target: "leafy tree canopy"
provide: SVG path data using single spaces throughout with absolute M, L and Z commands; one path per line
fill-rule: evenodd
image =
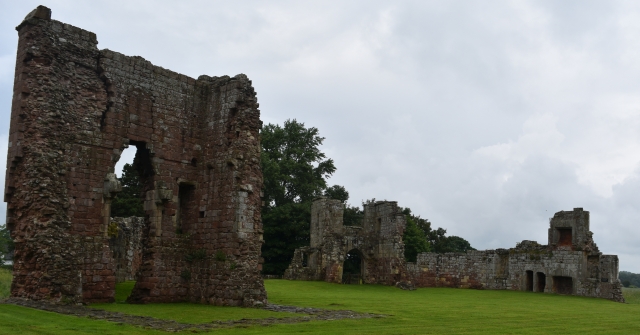
M 336 169 L 333 160 L 328 158 L 319 148 L 325 138 L 319 136 L 318 129 L 314 127 L 305 128 L 304 124 L 294 120 L 285 120 L 283 128 L 278 125 L 270 124 L 263 126 L 261 133 L 262 154 L 261 159 L 264 178 L 264 200 L 267 207 L 272 207 L 290 203 L 302 203 L 311 201 L 315 197 L 321 195 L 323 190 L 327 187 L 325 179 L 334 173 Z
M 405 245 L 405 258 L 407 261 L 414 262 L 418 253 L 428 251 L 439 253 L 454 252 L 465 252 L 469 250 L 476 250 L 470 246 L 469 242 L 462 238 L 457 236 L 446 236 L 446 229 L 441 228 L 431 229 L 431 222 L 418 216 L 413 215 L 410 208 L 404 208 L 402 211 L 406 218 L 407 224 L 403 238 Z M 416 230 L 420 230 L 419 234 Z
M 111 217 L 127 217 L 136 216 L 140 217 L 145 215 L 141 192 L 142 188 L 142 184 L 137 171 L 133 166 L 133 165 L 126 163 L 123 168 L 122 177 L 118 178 L 122 186 L 122 191 L 118 193 L 112 201 L 111 210 Z
M 324 196 L 328 197 L 329 198 L 339 200 L 344 203 L 349 199 L 349 194 L 345 187 L 338 185 L 334 185 L 324 190 Z
M 405 245 L 405 249 L 404 253 L 405 259 L 409 262 L 416 262 L 417 254 L 430 251 L 430 246 L 425 236 L 423 231 L 418 227 L 414 219 L 410 215 L 406 219 L 406 226 L 404 234 L 403 239 Z
M 637 274 L 625 271 L 620 271 L 619 274 L 619 278 L 622 282 L 623 286 L 628 287 L 640 287 L 640 274 Z
M 319 149 L 324 139 L 315 127 L 306 128 L 304 124 L 294 120 L 286 120 L 283 126 L 268 124 L 263 127 L 261 133 L 262 154 L 261 159 L 264 181 L 264 204 L 262 211 L 265 244 L 262 249 L 264 260 L 263 272 L 267 274 L 282 274 L 289 264 L 295 249 L 309 244 L 310 209 L 313 198 L 322 195 L 327 187 L 326 180 L 336 169 L 332 160 Z M 340 186 L 333 186 L 330 191 L 343 196 L 349 194 Z

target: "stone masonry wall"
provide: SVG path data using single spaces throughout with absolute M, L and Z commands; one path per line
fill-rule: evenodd
M 550 221 L 549 245 L 541 245 L 533 241 L 523 241 L 514 248 L 480 251 L 469 251 L 465 253 L 447 253 L 443 254 L 427 253 L 418 254 L 416 263 L 407 263 L 407 275 L 417 287 L 449 287 L 491 289 L 503 289 L 566 294 L 603 298 L 620 302 L 624 302 L 618 277 L 618 258 L 614 255 L 603 255 L 598 249 L 592 238 L 592 234 L 589 230 L 589 213 L 581 208 L 577 208 L 572 211 L 563 211 L 556 213 Z M 571 228 L 573 244 L 567 245 L 559 245 L 559 235 L 553 230 Z
M 365 283 L 375 283 L 394 285 L 400 282 L 408 282 L 418 287 L 442 287 L 488 289 L 503 289 L 568 294 L 602 298 L 624 302 L 618 277 L 618 258 L 614 255 L 603 255 L 598 249 L 589 230 L 589 213 L 581 208 L 556 213 L 550 221 L 549 245 L 541 245 L 533 241 L 522 241 L 515 248 L 440 254 L 432 253 L 419 253 L 415 263 L 405 263 L 402 237 L 404 230 L 404 220 L 395 202 L 378 202 L 365 204 L 363 227 L 342 227 L 342 205 L 339 201 L 322 198 L 315 201 L 312 206 L 312 214 L 325 220 L 311 220 L 311 246 L 297 249 L 284 278 L 292 280 L 322 280 L 330 282 L 341 283 L 343 265 L 347 252 L 358 249 L 364 257 L 362 275 Z
M 102 302 L 113 301 L 117 267 L 109 247 L 110 199 L 121 189 L 113 172 L 122 151 L 131 144 L 137 148 L 134 164 L 144 185 L 145 213 L 142 242 L 143 253 L 137 282 L 130 300 L 134 302 L 190 301 L 223 305 L 252 305 L 266 302 L 266 295 L 260 275 L 262 234 L 260 211 L 260 191 L 262 187 L 259 135 L 261 124 L 255 91 L 246 75 L 192 78 L 155 66 L 138 56 L 131 57 L 109 50 L 98 50 L 95 34 L 51 19 L 51 10 L 39 5 L 17 28 L 19 36 L 6 177 L 7 222 L 16 245 L 12 296 L 62 301 Z
M 364 207 L 364 217 L 362 226 L 343 226 L 344 205 L 340 201 L 322 197 L 313 201 L 312 208 L 310 246 L 301 248 L 295 250 L 292 262 L 284 275 L 284 279 L 307 280 L 321 280 L 338 283 L 342 283 L 343 265 L 346 254 L 350 251 L 355 249 L 359 251 L 363 259 L 362 277 L 365 283 L 377 283 L 391 285 L 401 279 L 401 275 L 404 271 L 404 246 L 402 238 L 406 223 L 395 202 L 382 201 L 367 203 Z
M 115 264 L 115 274 L 117 283 L 127 281 L 135 280 L 142 261 L 142 234 L 145 223 L 144 217 L 127 217 L 129 218 L 114 217 L 111 221 L 108 227 L 109 245 Z

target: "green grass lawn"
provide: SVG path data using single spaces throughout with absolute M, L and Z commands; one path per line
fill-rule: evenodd
M 640 288 L 624 288 L 624 286 L 622 290 L 623 292 L 623 296 L 624 296 L 627 303 L 632 304 L 640 304 Z
M 305 323 L 216 330 L 220 334 L 280 334 L 296 333 L 331 334 L 592 334 L 632 334 L 640 332 L 640 289 L 625 289 L 624 294 L 630 303 L 622 304 L 601 299 L 523 292 L 434 288 L 419 289 L 415 291 L 403 291 L 396 288 L 376 285 L 343 285 L 314 282 L 275 280 L 266 280 L 265 283 L 271 303 L 337 309 L 349 309 L 357 311 L 385 314 L 387 318 L 331 321 L 317 321 Z M 154 334 L 159 332 L 101 321 L 66 316 L 9 305 L 0 305 L 0 334 L 74 334 L 89 333 L 112 334 Z M 96 305 L 92 307 L 171 319 L 183 322 L 203 322 L 215 319 L 259 318 L 271 313 L 263 310 L 208 306 L 191 304 L 167 304 L 133 305 L 116 303 Z M 131 287 L 131 283 L 118 285 L 118 300 L 123 301 Z
M 10 287 L 12 278 L 12 274 L 10 270 L 2 268 L 0 268 L 0 298 L 8 297 L 10 293 Z

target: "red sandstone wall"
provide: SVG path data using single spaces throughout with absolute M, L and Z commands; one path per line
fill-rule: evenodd
M 12 295 L 38 299 L 49 298 L 87 302 L 112 301 L 115 282 L 114 267 L 108 244 L 107 229 L 111 196 L 119 188 L 107 179 L 126 144 L 136 145 L 138 152 L 134 164 L 142 176 L 145 192 L 146 225 L 143 234 L 143 257 L 138 281 L 130 300 L 138 302 L 193 301 L 223 305 L 249 305 L 266 302 L 266 296 L 259 273 L 262 228 L 259 209 L 262 178 L 259 162 L 259 131 L 261 124 L 255 92 L 246 76 L 190 78 L 153 65 L 140 57 L 129 57 L 108 50 L 98 51 L 95 34 L 40 16 L 27 20 L 18 27 L 19 39 L 5 196 L 8 206 L 8 222 L 16 241 L 15 272 Z M 189 191 L 180 197 L 180 184 Z

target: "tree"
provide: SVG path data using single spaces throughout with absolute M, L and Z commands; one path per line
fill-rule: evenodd
M 118 178 L 122 186 L 122 191 L 116 194 L 115 198 L 112 200 L 111 211 L 111 217 L 127 217 L 136 216 L 140 217 L 145 215 L 141 192 L 142 186 L 139 175 L 133 165 L 126 163 L 123 168 L 122 177 Z
M 405 246 L 404 254 L 406 261 L 411 262 L 416 262 L 417 258 L 417 254 L 430 251 L 430 247 L 425 236 L 423 232 L 417 225 L 414 220 L 411 216 L 407 216 L 406 221 L 406 227 L 404 232 L 403 239 Z
M 315 127 L 306 128 L 303 123 L 298 122 L 294 119 L 285 121 L 283 126 L 268 124 L 263 127 L 261 133 L 262 154 L 261 160 L 264 182 L 264 204 L 262 211 L 265 243 L 261 251 L 264 261 L 263 273 L 281 275 L 290 263 L 294 250 L 309 243 L 310 208 L 313 198 L 320 196 L 327 187 L 326 178 L 335 172 L 333 160 L 328 158 L 319 148 L 324 139 Z M 331 188 L 337 192 L 339 188 Z
M 437 251 L 435 251 L 439 253 L 452 252 L 466 252 L 470 250 L 477 250 L 471 247 L 468 241 L 458 236 L 448 236 L 441 240 L 439 244 L 436 244 Z
M 349 199 L 349 194 L 345 187 L 338 185 L 334 185 L 324 190 L 324 196 L 329 197 L 329 198 L 339 200 L 344 203 Z
M 640 274 L 637 274 L 626 271 L 620 271 L 619 274 L 619 278 L 622 282 L 623 286 L 628 287 L 640 287 Z
M 415 250 L 422 250 L 422 239 L 419 234 L 413 231 L 413 226 L 420 230 L 425 240 L 430 251 L 438 253 L 455 252 L 465 252 L 471 250 L 475 250 L 468 241 L 458 236 L 446 236 L 447 230 L 442 228 L 432 229 L 429 221 L 418 216 L 413 215 L 410 208 L 401 209 L 407 220 L 407 227 L 403 238 L 405 245 L 405 258 L 409 261 L 414 261 L 413 253 L 424 252 Z
M 343 224 L 346 226 L 361 226 L 363 218 L 364 218 L 364 214 L 363 210 L 359 207 L 352 206 L 346 203 L 343 218 Z

